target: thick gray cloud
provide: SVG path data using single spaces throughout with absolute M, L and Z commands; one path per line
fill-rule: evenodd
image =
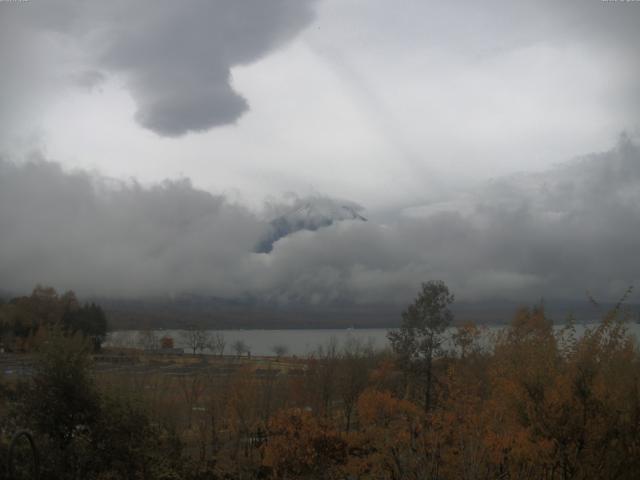
M 493 181 L 459 198 L 406 210 L 405 215 L 386 223 L 342 222 L 314 233 L 301 231 L 278 241 L 265 263 L 265 291 L 276 298 L 303 299 L 320 302 L 353 299 L 364 302 L 387 301 L 407 301 L 421 280 L 444 278 L 463 300 L 494 299 L 583 298 L 586 289 L 607 299 L 614 298 L 639 279 L 640 264 L 633 252 L 640 239 L 640 148 L 624 135 L 615 148 L 607 152 L 589 155 L 543 173 L 517 175 Z
M 59 159 L 72 164 L 74 156 L 87 158 L 85 165 L 120 163 L 125 175 L 143 165 L 160 165 L 155 179 L 184 168 L 199 184 L 230 188 L 243 176 L 271 191 L 317 185 L 337 196 L 378 198 L 376 207 L 390 211 L 383 219 L 367 213 L 368 221 L 293 221 L 270 235 L 269 222 L 307 203 L 333 205 L 335 201 L 319 196 L 270 202 L 260 215 L 224 197 L 199 190 L 186 180 L 172 180 L 150 187 L 65 168 L 41 159 L 25 163 L 0 162 L 0 289 L 27 291 L 38 281 L 95 295 L 133 296 L 193 292 L 230 298 L 248 296 L 284 302 L 406 302 L 424 279 L 444 278 L 461 299 L 581 298 L 586 289 L 610 299 L 638 280 L 639 262 L 633 252 L 640 239 L 640 151 L 637 141 L 624 136 L 611 151 L 589 155 L 547 171 L 503 177 L 469 190 L 470 176 L 485 175 L 494 156 L 519 169 L 532 169 L 540 157 L 546 166 L 576 145 L 616 129 L 637 128 L 640 110 L 639 2 L 568 1 L 405 2 L 400 9 L 383 0 L 322 2 L 323 19 L 288 56 L 237 71 L 244 90 L 235 90 L 232 67 L 253 62 L 289 41 L 314 19 L 315 0 L 124 1 L 32 0 L 28 2 L 0 2 L 0 138 L 36 126 L 50 99 L 58 103 L 50 123 L 64 123 L 68 130 L 55 130 L 69 145 Z M 166 143 L 132 128 L 112 137 L 108 122 L 130 107 L 128 103 L 109 105 L 121 85 L 131 94 L 138 124 L 161 135 L 174 136 L 234 123 L 249 106 L 241 91 L 251 91 L 256 113 L 248 130 L 235 129 L 196 138 Z M 91 108 L 74 105 L 68 86 L 88 91 L 112 91 Z M 464 172 L 440 186 L 431 168 L 440 164 Z M 103 115 L 108 119 L 75 135 L 84 115 Z M 326 62 L 338 81 L 327 75 L 310 84 L 319 62 L 309 52 Z M 254 247 L 267 234 L 270 247 L 257 254 Z M 364 135 L 368 123 L 374 123 L 373 136 Z M 226 177 L 232 163 L 244 166 Z M 359 106 L 350 117 L 349 102 Z M 356 146 L 371 146 L 364 155 Z
M 462 300 L 494 299 L 583 298 L 586 289 L 604 298 L 613 298 L 638 279 L 640 261 L 634 250 L 640 242 L 640 145 L 623 135 L 613 150 L 589 155 L 542 173 L 524 174 L 494 180 L 460 197 L 406 210 L 388 222 L 339 221 L 314 231 L 300 230 L 275 241 L 271 253 L 253 253 L 254 246 L 269 226 L 263 217 L 225 199 L 194 188 L 187 180 L 171 181 L 147 188 L 132 182 L 111 181 L 83 172 L 66 173 L 56 164 L 40 160 L 19 166 L 6 162 L 0 165 L 0 284 L 6 289 L 28 289 L 38 281 L 101 295 L 137 295 L 194 292 L 226 297 L 252 296 L 281 302 L 407 302 L 421 281 L 437 278 L 446 280 Z M 282 212 L 282 207 L 271 202 L 266 212 Z
M 243 207 L 231 204 L 225 198 L 194 189 L 188 180 L 168 181 L 150 188 L 145 188 L 134 182 L 127 183 L 100 178 L 83 172 L 65 173 L 58 164 L 37 160 L 19 166 L 6 162 L 0 164 L 0 284 L 6 289 L 28 290 L 34 283 L 41 282 L 94 294 L 125 296 L 207 291 L 221 296 L 240 295 L 245 281 L 237 277 L 246 253 L 254 247 L 255 239 L 265 226 Z
M 228 0 L 190 0 L 186 1 L 158 0 L 91 2 L 72 0 L 52 0 L 45 2 L 34 0 L 26 3 L 0 5 L 0 61 L 16 76 L 27 82 L 32 77 L 29 64 L 34 64 L 49 76 L 49 82 L 58 73 L 74 67 L 81 71 L 69 74 L 83 84 L 95 84 L 103 72 L 121 77 L 137 105 L 136 119 L 141 125 L 161 135 L 178 136 L 191 131 L 200 131 L 235 122 L 248 108 L 248 102 L 232 88 L 231 67 L 254 61 L 292 38 L 313 19 L 313 0 L 238 1 Z M 60 62 L 56 64 L 45 59 L 47 51 L 60 54 Z M 25 88 L 27 93 L 39 88 Z M 45 83 L 43 74 L 38 77 Z

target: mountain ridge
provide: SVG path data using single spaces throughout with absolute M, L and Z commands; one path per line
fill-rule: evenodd
M 273 249 L 274 244 L 280 239 L 301 230 L 315 231 L 333 224 L 339 221 L 368 221 L 365 217 L 359 213 L 363 208 L 355 203 L 335 200 L 327 198 L 315 198 L 302 201 L 288 212 L 275 218 L 269 222 L 268 230 L 258 242 L 255 248 L 256 253 L 270 253 Z

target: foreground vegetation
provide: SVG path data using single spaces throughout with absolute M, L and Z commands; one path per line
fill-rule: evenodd
M 308 359 L 253 360 L 192 355 L 167 359 L 127 353 L 117 368 L 99 368 L 105 357 L 93 356 L 94 336 L 61 324 L 43 324 L 28 339 L 37 351 L 31 373 L 15 381 L 7 375 L 2 382 L 0 455 L 6 458 L 9 436 L 21 426 L 33 431 L 41 456 L 44 479 L 219 479 L 223 478 L 336 479 L 634 479 L 640 469 L 640 357 L 636 341 L 626 332 L 622 304 L 603 316 L 601 323 L 578 338 L 571 321 L 560 331 L 554 330 L 542 307 L 518 310 L 509 326 L 489 340 L 473 324 L 458 326 L 451 340 L 453 347 L 445 350 L 445 327 L 452 319 L 447 307 L 454 299 L 443 284 L 431 281 L 404 314 L 402 328 L 390 334 L 393 352 L 377 352 L 355 340 L 342 346 L 326 345 Z
M 5 351 L 29 352 L 34 348 L 42 331 L 53 326 L 61 327 L 67 334 L 72 335 L 78 333 L 91 342 L 93 350 L 98 350 L 106 338 L 107 328 L 106 316 L 101 307 L 93 303 L 81 304 L 73 291 L 68 291 L 60 296 L 54 288 L 37 285 L 29 296 L 14 297 L 5 303 L 0 297 L 0 348 Z

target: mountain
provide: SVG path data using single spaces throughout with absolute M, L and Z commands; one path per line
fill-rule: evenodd
M 268 253 L 272 251 L 273 245 L 277 240 L 297 231 L 304 230 L 315 231 L 321 228 L 331 225 L 335 222 L 348 220 L 367 221 L 367 219 L 359 213 L 363 208 L 353 202 L 338 201 L 327 198 L 314 198 L 302 201 L 288 212 L 272 220 L 266 233 L 258 243 L 255 250 L 258 253 Z
M 100 305 L 107 314 L 110 329 L 164 328 L 169 329 L 182 328 L 186 325 L 197 325 L 212 329 L 270 329 L 375 328 L 395 328 L 400 324 L 402 312 L 407 306 L 393 303 L 376 303 L 368 304 L 340 303 L 317 305 L 298 303 L 281 304 L 253 299 L 226 299 L 194 295 L 181 295 L 174 298 L 143 298 L 133 299 L 95 298 L 89 299 Z M 470 321 L 480 325 L 504 325 L 511 321 L 520 307 L 533 305 L 526 301 L 489 300 L 474 302 L 457 302 L 452 305 L 455 325 Z M 616 304 L 603 302 L 598 309 L 588 300 L 566 300 L 559 299 L 544 301 L 545 313 L 554 324 L 562 325 L 570 314 L 574 316 L 576 324 L 586 324 L 599 321 Z M 630 321 L 640 323 L 640 304 L 630 303 L 625 306 L 632 314 Z

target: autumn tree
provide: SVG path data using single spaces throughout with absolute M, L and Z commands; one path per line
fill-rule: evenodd
M 346 443 L 338 432 L 329 425 L 325 419 L 319 419 L 303 409 L 294 408 L 280 411 L 271 419 L 268 425 L 268 432 L 269 438 L 263 449 L 264 457 L 263 464 L 271 469 L 273 478 L 292 479 L 323 479 L 342 478 L 338 473 L 342 465 L 346 462 L 347 452 Z
M 192 417 L 194 409 L 198 407 L 198 404 L 206 389 L 205 377 L 198 373 L 187 373 L 185 374 L 177 375 L 177 382 L 181 391 L 187 412 L 187 418 L 188 426 L 191 427 L 192 423 Z
M 54 288 L 46 286 L 38 285 L 32 290 L 31 296 L 12 299 L 12 302 L 23 307 L 31 313 L 40 325 L 51 325 L 59 322 L 66 307 L 68 306 L 60 297 Z M 72 304 L 77 304 L 74 293 L 70 292 L 70 295 L 64 294 L 64 298 L 72 301 Z
M 204 403 L 206 407 L 206 412 L 207 422 L 209 426 L 209 443 L 213 452 L 217 452 L 221 447 L 222 443 L 219 432 L 223 430 L 225 425 L 229 418 L 227 411 L 230 395 L 232 392 L 232 386 L 236 379 L 228 372 L 221 373 L 217 368 L 208 368 L 205 372 L 206 376 L 207 388 L 205 391 Z
M 62 480 L 117 478 L 173 478 L 160 476 L 174 470 L 171 458 L 179 462 L 180 448 L 165 442 L 167 432 L 152 423 L 146 413 L 132 402 L 116 395 L 107 395 L 97 386 L 90 368 L 92 344 L 79 334 L 71 336 L 58 325 L 42 330 L 39 334 L 33 375 L 20 384 L 16 393 L 11 422 L 29 428 L 36 436 L 42 469 L 40 478 Z
M 321 413 L 325 416 L 329 414 L 331 405 L 336 396 L 337 370 L 339 366 L 339 357 L 338 342 L 336 338 L 332 336 L 326 345 L 319 345 L 316 350 L 309 356 L 307 373 L 305 377 L 310 402 L 315 411 Z
M 422 409 L 411 402 L 393 396 L 390 392 L 367 389 L 360 396 L 357 403 L 357 412 L 361 425 L 359 431 L 350 435 L 349 449 L 350 455 L 345 470 L 349 478 L 396 480 L 430 478 L 436 478 L 427 474 L 428 467 L 424 465 L 431 460 L 420 447 L 422 415 Z
M 494 353 L 489 366 L 489 384 L 491 392 L 486 408 L 492 419 L 487 425 L 486 439 L 490 457 L 495 465 L 496 476 L 503 471 L 516 478 L 545 478 L 553 467 L 552 453 L 553 445 L 539 430 L 545 415 L 545 403 L 554 389 L 560 366 L 558 352 L 552 325 L 542 308 L 521 308 L 515 315 L 509 326 L 498 334 L 495 340 Z
M 21 401 L 17 406 L 18 420 L 43 436 L 43 442 L 50 453 L 50 463 L 45 467 L 55 471 L 64 472 L 70 471 L 76 461 L 73 445 L 84 438 L 90 425 L 96 421 L 99 413 L 99 399 L 94 382 L 90 374 L 90 346 L 79 334 L 72 337 L 65 336 L 63 330 L 58 327 L 53 327 L 45 333 L 41 332 L 34 373 L 30 381 L 20 385 L 19 394 Z
M 94 303 L 81 305 L 73 291 L 59 295 L 54 288 L 37 285 L 30 295 L 12 298 L 7 304 L 0 307 L 0 335 L 6 346 L 20 350 L 28 350 L 31 341 L 40 328 L 61 324 L 70 334 L 78 332 L 83 336 L 91 340 L 94 350 L 98 350 L 106 337 L 107 327 L 107 320 L 103 309 Z
M 259 420 L 258 403 L 258 387 L 254 379 L 253 372 L 250 366 L 245 366 L 236 372 L 230 382 L 228 388 L 226 418 L 228 420 L 233 439 L 232 441 L 233 445 L 232 449 L 229 453 L 230 458 L 234 461 L 236 461 L 241 450 L 241 446 L 244 446 L 245 458 L 249 455 L 247 440 L 258 426 Z
M 343 347 L 339 361 L 339 367 L 337 370 L 337 386 L 338 394 L 342 404 L 342 409 L 345 422 L 345 429 L 348 433 L 352 427 L 353 414 L 358 398 L 367 386 L 369 373 L 372 365 L 373 351 L 373 346 L 353 337 L 349 337 L 346 341 Z
M 464 324 L 457 326 L 452 335 L 452 339 L 453 343 L 456 348 L 458 353 L 463 360 L 471 353 L 475 353 L 479 350 L 479 346 L 478 342 L 480 338 L 481 332 L 479 328 L 472 322 L 465 322 Z
M 420 379 L 424 390 L 424 408 L 427 413 L 431 409 L 433 393 L 433 362 L 435 357 L 440 351 L 444 339 L 443 334 L 454 318 L 449 306 L 455 299 L 444 282 L 440 281 L 430 281 L 422 284 L 421 291 L 414 301 L 402 314 L 402 322 L 399 329 L 390 331 L 387 336 L 396 355 L 402 369 Z

